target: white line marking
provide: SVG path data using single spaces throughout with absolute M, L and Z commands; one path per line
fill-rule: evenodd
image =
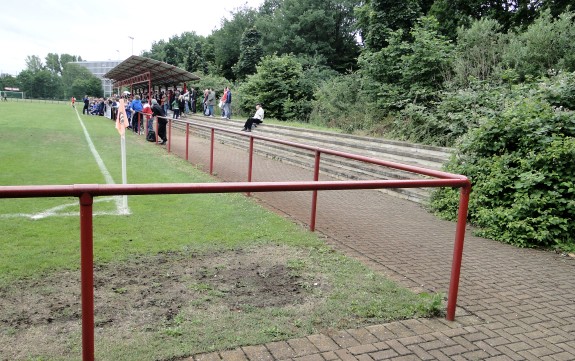
M 76 108 L 75 110 L 78 119 L 83 130 L 90 149 L 105 179 L 107 184 L 115 184 L 114 180 L 109 172 L 95 147 L 87 130 Z M 130 209 L 126 206 L 127 202 L 122 201 L 125 196 L 118 196 L 114 197 L 116 202 L 116 207 L 119 215 L 126 215 L 130 214 Z
M 79 205 L 79 202 L 75 202 L 56 206 L 41 212 L 28 214 L 24 213 L 10 214 L 0 214 L 0 219 L 15 218 L 27 218 L 34 220 L 57 216 L 78 216 L 80 212 L 57 213 L 60 211 L 70 207 L 75 207 Z M 95 147 L 87 130 L 76 108 L 74 109 L 81 126 L 84 132 L 85 137 L 89 147 L 104 177 L 107 184 L 115 184 L 115 183 L 110 173 L 107 169 L 103 161 Z M 123 198 L 127 196 L 114 196 L 116 197 L 95 198 L 94 203 L 114 201 L 116 205 L 116 211 L 108 212 L 102 211 L 93 213 L 94 216 L 99 215 L 129 215 L 131 213 L 128 207 L 124 206 Z

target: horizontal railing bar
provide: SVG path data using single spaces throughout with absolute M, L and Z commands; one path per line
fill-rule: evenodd
M 427 179 L 405 180 L 372 180 L 350 181 L 313 181 L 291 182 L 240 182 L 218 183 L 168 183 L 146 184 L 92 184 L 58 185 L 8 186 L 0 186 L 0 198 L 64 197 L 78 197 L 85 192 L 95 196 L 130 195 L 206 193 L 257 192 L 297 191 L 320 190 L 340 190 L 392 188 L 443 187 L 462 187 L 470 184 L 466 177 L 459 179 Z

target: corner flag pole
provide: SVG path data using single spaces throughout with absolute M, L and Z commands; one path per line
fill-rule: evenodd
M 122 174 L 122 184 L 127 184 L 126 154 L 126 148 L 125 131 L 127 124 L 128 120 L 127 115 L 125 109 L 124 99 L 120 99 L 120 102 L 116 119 L 116 128 L 121 136 L 121 152 Z M 123 198 L 122 212 L 127 214 L 128 210 L 128 206 L 127 195 L 124 195 Z

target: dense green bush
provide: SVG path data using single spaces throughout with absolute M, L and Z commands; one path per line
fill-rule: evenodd
M 468 175 L 473 185 L 468 221 L 480 227 L 479 235 L 523 247 L 553 247 L 562 249 L 575 250 L 575 182 L 573 178 L 575 171 L 575 113 L 569 109 L 554 107 L 545 98 L 549 95 L 548 87 L 538 87 L 526 97 L 517 96 L 509 99 L 500 113 L 491 117 L 485 117 L 480 126 L 470 131 L 458 146 L 457 153 L 447 167 L 448 171 Z M 452 189 L 444 189 L 433 193 L 431 208 L 446 218 L 454 218 L 457 206 L 458 192 Z M 517 94 L 527 94 L 526 89 L 518 89 Z
M 252 75 L 239 87 L 238 92 L 242 94 L 239 103 L 240 109 L 245 112 L 250 112 L 256 103 L 260 102 L 264 105 L 266 116 L 282 120 L 291 119 L 303 121 L 307 121 L 311 110 L 311 99 L 314 91 L 306 84 L 302 64 L 292 55 L 285 55 L 281 56 L 268 56 L 263 58 L 261 63 L 257 67 L 257 73 Z

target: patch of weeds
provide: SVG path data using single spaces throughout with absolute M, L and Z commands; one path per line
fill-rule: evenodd
M 162 333 L 170 337 L 179 337 L 183 335 L 183 332 L 181 328 L 179 327 L 169 327 L 162 330 Z
M 112 288 L 113 292 L 119 294 L 124 294 L 128 292 L 128 290 L 126 288 L 122 287 L 118 288 Z
M 209 284 L 207 283 L 193 283 L 188 286 L 189 289 L 200 292 L 213 290 L 212 289 L 214 288 Z
M 277 326 L 268 327 L 262 330 L 263 333 L 267 336 L 271 337 L 275 339 L 288 337 L 291 333 L 287 331 L 283 330 L 276 325 Z
M 300 259 L 290 259 L 292 260 L 288 260 L 286 265 L 287 267 L 290 271 L 289 275 L 291 276 L 289 277 L 299 277 L 301 276 L 301 272 L 306 268 L 306 263 L 304 260 Z
M 257 311 L 258 309 L 255 307 L 251 305 L 247 304 L 243 305 L 240 308 L 241 311 L 247 313 L 252 313 Z
M 421 301 L 414 309 L 417 315 L 421 315 L 426 317 L 439 316 L 443 315 L 444 311 L 443 302 L 445 295 L 442 293 L 435 293 L 431 294 L 427 293 L 422 293 L 418 295 Z

